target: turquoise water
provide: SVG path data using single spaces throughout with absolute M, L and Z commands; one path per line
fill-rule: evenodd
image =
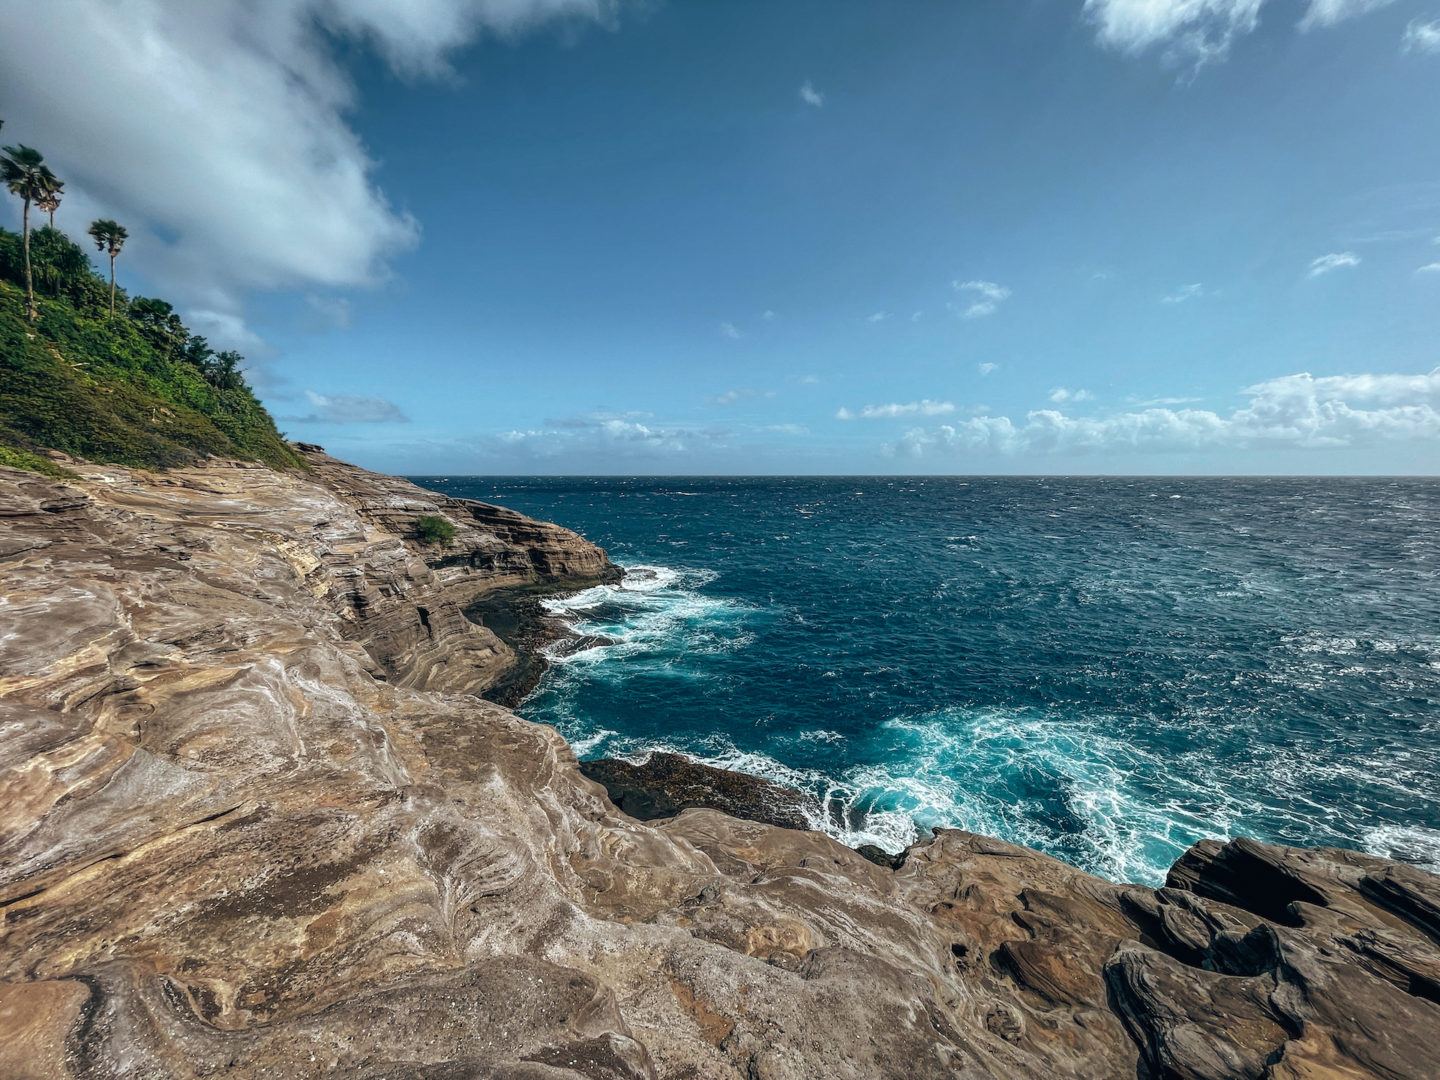
M 623 586 L 595 588 L 550 606 L 582 631 L 613 643 L 558 658 L 520 713 L 560 728 L 582 757 L 631 756 L 665 748 L 815 792 L 828 808 L 814 823 L 849 843 L 872 842 L 895 851 L 933 826 L 955 825 L 1030 845 L 1108 877 L 1153 883 L 1196 838 L 1248 835 L 1271 841 L 1355 847 L 1440 869 L 1440 481 L 1319 479 L 422 478 L 422 486 L 503 504 L 578 529 L 632 571 Z

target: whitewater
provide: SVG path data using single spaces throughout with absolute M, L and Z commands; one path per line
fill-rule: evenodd
M 628 569 L 625 581 L 545 603 L 591 643 L 578 651 L 556 648 L 549 671 L 519 712 L 560 729 L 583 759 L 673 751 L 814 793 L 823 809 L 811 824 L 850 844 L 872 843 L 895 852 L 937 826 L 961 827 L 1037 848 L 1107 877 L 1153 884 L 1195 839 L 1251 835 L 1267 841 L 1344 846 L 1440 868 L 1440 555 L 1440 484 L 1425 480 L 1246 479 L 856 478 L 416 478 L 431 489 L 495 502 L 578 529 Z

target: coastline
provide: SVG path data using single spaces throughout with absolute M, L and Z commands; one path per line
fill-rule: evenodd
M 1440 1056 L 1426 1040 L 1440 1025 L 1440 878 L 1386 859 L 1332 849 L 1202 841 L 1180 860 L 1163 890 L 1106 881 L 1032 850 L 951 829 L 911 846 L 899 867 L 872 862 L 825 836 L 689 806 L 647 825 L 617 808 L 559 735 L 476 695 L 501 685 L 516 650 L 462 612 L 476 597 L 618 577 L 602 551 L 568 530 L 359 470 L 305 445 L 306 475 L 223 461 L 157 474 L 70 461 L 74 482 L 0 468 L 0 555 L 6 569 L 0 668 L 0 1075 L 83 1078 L 118 1074 L 337 1077 L 371 1080 L 396 1074 L 571 1078 L 999 1077 L 1433 1077 Z M 415 518 L 438 512 L 457 527 L 450 547 L 415 539 Z

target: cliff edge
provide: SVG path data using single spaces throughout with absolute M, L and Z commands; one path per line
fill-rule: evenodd
M 475 697 L 510 665 L 505 644 L 461 613 L 477 596 L 503 588 L 582 585 L 617 576 L 603 552 L 568 531 L 352 468 L 303 445 L 309 474 L 217 463 L 157 475 L 75 462 L 75 482 L 0 470 L 0 1078 L 222 1077 L 471 1078 L 1158 1078 L 1346 1080 L 1440 1076 L 1440 879 L 1400 864 L 1345 851 L 1202 842 L 1177 863 L 1164 890 L 1102 881 L 1036 852 L 954 830 L 913 847 L 898 870 L 873 863 L 825 837 L 693 809 L 647 825 L 619 813 L 556 733 Z M 420 514 L 446 517 L 457 531 L 449 547 L 411 537 Z

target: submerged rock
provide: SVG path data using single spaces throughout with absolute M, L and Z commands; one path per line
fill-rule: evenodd
M 568 531 L 359 471 L 311 450 L 309 475 L 219 464 L 156 475 L 76 463 L 73 483 L 0 468 L 0 1078 L 460 1078 L 843 1078 L 1430 1080 L 1440 1074 L 1440 878 L 1400 864 L 1347 851 L 1204 841 L 1180 859 L 1163 890 L 1106 882 L 1032 850 L 948 830 L 910 848 L 900 868 L 879 865 L 823 836 L 696 808 L 680 781 L 668 797 L 681 811 L 646 824 L 618 810 L 557 734 L 476 697 L 512 665 L 511 649 L 461 611 L 487 590 L 613 579 L 605 554 Z M 410 519 L 438 512 L 458 527 L 451 547 L 412 543 Z M 761 806 L 781 821 L 798 807 L 767 791 Z M 754 790 L 720 792 L 739 808 L 754 802 Z

